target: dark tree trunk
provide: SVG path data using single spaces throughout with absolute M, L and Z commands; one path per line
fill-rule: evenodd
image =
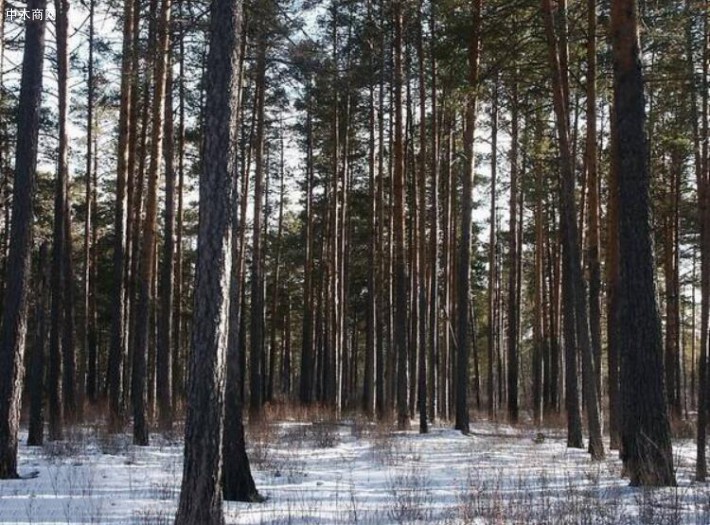
M 264 324 L 264 309 L 262 261 L 262 231 L 264 190 L 263 186 L 265 169 L 264 164 L 265 120 L 266 44 L 262 33 L 257 43 L 256 84 L 256 141 L 255 164 L 253 240 L 251 270 L 251 314 L 250 323 L 251 327 L 250 370 L 250 399 L 249 408 L 251 417 L 258 417 L 262 409 L 263 399 L 263 380 L 264 358 L 263 354 Z
M 488 302 L 488 333 L 487 394 L 487 410 L 489 419 L 493 420 L 495 416 L 495 380 L 494 367 L 495 363 L 497 331 L 496 327 L 497 311 L 496 305 L 497 257 L 496 223 L 497 171 L 498 125 L 498 78 L 496 78 L 491 109 L 491 189 L 488 261 L 489 265 Z
M 544 362 L 549 363 L 549 353 L 546 360 L 547 351 L 545 341 L 545 317 L 543 305 L 545 296 L 544 289 L 544 258 L 543 254 L 545 245 L 543 229 L 543 175 L 544 171 L 541 160 L 542 136 L 542 124 L 539 114 L 536 122 L 534 144 L 535 149 L 534 168 L 536 173 L 535 186 L 535 252 L 534 275 L 533 344 L 532 370 L 533 378 L 533 418 L 536 425 L 540 426 L 543 421 L 543 410 L 545 397 L 543 390 Z M 549 374 L 549 365 L 546 370 Z
M 601 305 L 600 301 L 601 287 L 601 273 L 599 239 L 599 185 L 597 151 L 597 112 L 596 108 L 597 44 L 596 34 L 597 28 L 597 0 L 588 0 L 587 47 L 587 82 L 586 119 L 587 129 L 585 155 L 588 200 L 587 204 L 588 212 L 586 248 L 586 254 L 589 276 L 589 322 L 597 393 L 601 400 L 602 386 L 601 382 L 602 372 L 601 329 Z
M 142 231 L 143 235 L 137 286 L 138 290 L 137 303 L 135 310 L 136 317 L 132 372 L 131 393 L 134 421 L 133 437 L 136 445 L 147 446 L 149 442 L 148 417 L 148 393 L 147 389 L 148 367 L 147 359 L 150 345 L 150 315 L 153 298 L 153 282 L 155 277 L 157 213 L 157 192 L 160 175 L 160 161 L 163 155 L 165 100 L 167 72 L 169 60 L 169 29 L 171 6 L 171 0 L 161 0 L 157 33 L 155 80 L 155 88 L 152 103 L 152 130 L 150 164 Z
M 475 0 L 472 13 L 473 26 L 468 46 L 468 85 L 472 91 L 466 102 L 464 129 L 464 149 L 465 165 L 462 174 L 461 215 L 461 235 L 459 248 L 457 272 L 456 323 L 455 408 L 455 428 L 465 434 L 469 433 L 468 383 L 469 379 L 469 359 L 473 327 L 469 326 L 469 308 L 471 308 L 471 273 L 473 225 L 472 221 L 473 201 L 473 186 L 475 170 L 474 144 L 477 106 L 477 97 L 481 40 L 481 18 L 482 0 Z
M 402 58 L 403 38 L 403 23 L 402 0 L 395 0 L 393 4 L 394 30 L 394 151 L 393 195 L 394 201 L 393 217 L 394 237 L 394 258 L 393 269 L 395 304 L 394 335 L 397 360 L 397 414 L 398 428 L 403 429 L 409 427 L 408 392 L 408 375 L 407 371 L 408 361 L 407 304 L 406 252 L 405 245 L 405 169 L 402 104 L 403 70 Z
M 30 414 L 27 444 L 31 446 L 42 446 L 44 437 L 44 364 L 47 347 L 47 315 L 50 304 L 50 277 L 48 255 L 49 248 L 46 241 L 40 246 L 37 270 L 37 293 L 35 307 L 35 316 L 36 330 L 29 363 L 30 368 L 29 375 Z
M 618 144 L 619 179 L 620 269 L 619 303 L 619 341 L 621 352 L 622 458 L 632 485 L 657 486 L 675 485 L 670 429 L 664 394 L 661 325 L 655 293 L 654 266 L 650 217 L 650 178 L 645 131 L 644 89 L 638 35 L 637 5 L 635 0 L 613 0 L 611 22 L 614 62 L 614 97 L 616 112 L 616 132 L 613 138 Z
M 431 119 L 432 125 L 431 132 L 432 138 L 431 161 L 431 180 L 430 243 L 429 266 L 430 278 L 428 364 L 427 391 L 429 418 L 433 421 L 438 415 L 439 405 L 437 401 L 438 391 L 439 341 L 439 200 L 439 128 L 437 104 L 437 71 L 435 47 L 436 37 L 436 5 L 432 2 L 430 17 L 430 50 L 431 72 Z
M 94 191 L 93 184 L 94 177 L 92 168 L 94 139 L 93 135 L 94 75 L 94 26 L 95 0 L 90 0 L 89 5 L 89 26 L 87 90 L 87 111 L 85 189 L 85 210 L 84 233 L 82 290 L 83 310 L 82 324 L 83 352 L 79 376 L 86 379 L 84 391 L 90 402 L 94 403 L 97 399 L 96 376 L 96 328 L 92 312 L 93 274 L 92 258 L 93 250 L 93 221 L 95 221 Z
M 58 253 L 62 260 L 59 266 L 63 275 L 55 282 L 63 289 L 60 297 L 62 302 L 58 306 L 62 311 L 61 318 L 62 326 L 59 332 L 62 339 L 60 345 L 62 360 L 62 385 L 61 390 L 62 398 L 61 407 L 58 414 L 69 422 L 75 421 L 79 411 L 76 383 L 76 358 L 74 340 L 74 304 L 71 221 L 68 162 L 69 148 L 68 125 L 69 95 L 68 79 L 69 71 L 68 20 L 69 0 L 55 0 L 57 35 L 58 101 L 59 140 L 58 159 L 58 199 L 61 194 L 62 200 L 60 204 L 61 212 L 54 218 L 62 223 L 55 227 L 55 234 L 59 232 L 62 238 L 60 243 L 55 237 L 55 243 L 61 246 Z
M 173 363 L 172 361 L 174 309 L 173 299 L 174 285 L 175 219 L 175 192 L 176 178 L 173 143 L 174 139 L 173 122 L 172 72 L 169 59 L 166 86 L 165 129 L 164 140 L 165 174 L 165 202 L 163 258 L 161 263 L 160 280 L 161 303 L 158 330 L 158 341 L 156 369 L 156 392 L 158 407 L 158 417 L 161 430 L 171 430 L 173 421 L 172 376 Z
M 582 358 L 583 382 L 587 409 L 590 437 L 589 450 L 594 459 L 604 458 L 604 450 L 601 432 L 600 407 L 596 387 L 593 357 L 590 338 L 587 304 L 581 264 L 581 252 L 577 227 L 577 216 L 574 192 L 575 177 L 568 114 L 569 102 L 565 95 L 567 71 L 561 66 L 561 59 L 564 55 L 565 42 L 559 43 L 555 32 L 551 0 L 543 0 L 543 16 L 547 40 L 553 87 L 553 100 L 561 159 L 560 166 L 561 175 L 560 194 L 561 215 L 560 220 L 561 238 L 563 245 L 563 285 L 564 325 L 566 364 L 566 375 L 568 386 L 568 446 L 582 447 L 581 420 L 577 390 L 577 369 L 576 364 L 578 348 Z
M 13 188 L 11 238 L 7 263 L 7 275 L 13 276 L 6 284 L 0 330 L 0 479 L 17 478 L 17 454 L 25 343 L 27 327 L 27 299 L 30 277 L 34 200 L 40 108 L 42 88 L 42 75 L 45 41 L 45 22 L 41 20 L 26 21 L 25 30 L 25 43 L 18 110 L 15 172 Z M 46 0 L 30 0 L 27 6 L 29 10 L 46 8 Z
M 518 395 L 518 376 L 519 364 L 518 341 L 519 309 L 518 262 L 519 254 L 518 211 L 518 201 L 519 197 L 518 184 L 519 119 L 518 80 L 513 78 L 511 106 L 510 194 L 509 217 L 509 238 L 510 242 L 508 257 L 508 300 L 507 333 L 507 385 L 508 389 L 507 408 L 509 423 L 516 424 L 519 418 Z
M 200 178 L 200 221 L 198 231 L 196 277 L 193 322 L 193 347 L 191 352 L 185 437 L 184 469 L 176 525 L 224 525 L 222 506 L 222 429 L 224 413 L 225 363 L 228 329 L 227 322 L 229 310 L 229 266 L 231 245 L 233 192 L 237 167 L 235 158 L 237 105 L 240 88 L 238 65 L 241 24 L 241 4 L 239 0 L 214 0 L 211 7 L 210 43 L 207 64 L 207 93 L 205 114 L 203 171 Z
M 419 25 L 417 35 L 417 51 L 419 66 L 418 76 L 419 80 L 419 136 L 418 171 L 418 189 L 417 193 L 418 205 L 418 246 L 416 250 L 419 264 L 417 285 L 419 325 L 418 336 L 418 403 L 420 424 L 419 429 L 420 433 L 428 433 L 427 408 L 427 293 L 426 268 L 427 255 L 426 230 L 426 169 L 427 165 L 426 146 L 427 137 L 426 114 L 426 91 L 423 37 L 424 26 L 423 17 L 423 2 L 420 0 L 419 15 Z
M 309 80 L 307 97 L 306 118 L 306 231 L 306 240 L 304 270 L 304 303 L 302 333 L 301 372 L 299 390 L 300 403 L 307 404 L 313 402 L 314 386 L 314 371 L 315 367 L 314 350 L 314 338 L 313 313 L 314 301 L 313 296 L 314 292 L 313 281 L 314 260 L 313 205 L 314 175 L 312 114 L 311 101 L 312 103 L 311 91 L 312 87 Z
M 618 185 L 619 169 L 618 145 L 615 141 L 611 141 L 611 160 L 608 178 L 607 234 L 606 277 L 607 295 L 606 299 L 607 313 L 608 391 L 609 407 L 609 423 L 610 449 L 619 449 L 621 444 L 620 438 L 621 426 L 620 375 L 619 362 L 620 358 L 619 333 L 619 274 L 620 270 L 619 261 L 619 189 Z M 616 133 L 616 121 L 615 110 L 612 105 L 611 112 L 611 126 L 612 136 Z
M 127 230 L 127 217 L 126 188 L 129 171 L 129 151 L 132 138 L 129 134 L 130 130 L 135 128 L 130 122 L 133 85 L 133 78 L 136 74 L 133 65 L 133 49 L 134 45 L 133 22 L 137 14 L 133 12 L 134 0 L 124 0 L 121 81 L 121 94 L 118 139 L 118 157 L 116 192 L 116 205 L 114 225 L 114 241 L 113 268 L 115 287 L 115 293 L 111 311 L 111 336 L 108 360 L 109 431 L 114 432 L 120 430 L 124 422 L 123 387 L 123 375 L 126 370 L 124 357 L 126 350 L 125 326 L 126 308 L 126 284 L 124 268 L 126 264 Z

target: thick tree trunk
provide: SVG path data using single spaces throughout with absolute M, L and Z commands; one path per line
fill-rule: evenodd
M 17 455 L 25 343 L 27 327 L 27 299 L 30 283 L 31 255 L 34 201 L 33 196 L 35 184 L 44 51 L 45 22 L 41 20 L 32 20 L 25 23 L 25 42 L 17 119 L 17 133 L 15 169 L 12 206 L 11 242 L 7 262 L 7 275 L 13 276 L 6 284 L 0 331 L 0 479 L 18 478 Z M 27 8 L 45 10 L 46 0 L 29 0 Z
M 241 24 L 241 4 L 239 0 L 214 0 L 211 7 L 210 43 L 207 64 L 207 89 L 203 171 L 200 178 L 200 220 L 198 232 L 196 278 L 193 323 L 193 346 L 190 358 L 190 374 L 186 421 L 184 467 L 176 525 L 224 525 L 221 484 L 222 474 L 222 428 L 224 413 L 225 364 L 228 329 L 227 322 L 229 315 L 229 275 L 231 255 L 232 207 L 236 170 L 235 148 L 237 137 L 236 123 L 240 85 L 238 65 Z
M 617 141 L 619 169 L 620 278 L 619 295 L 619 340 L 621 352 L 622 458 L 632 485 L 666 486 L 675 484 L 670 429 L 664 394 L 661 325 L 655 293 L 654 266 L 650 217 L 650 178 L 645 131 L 644 91 L 638 34 L 637 4 L 635 0 L 614 0 L 612 4 L 611 27 L 614 61 L 614 91 L 616 127 L 613 140 Z

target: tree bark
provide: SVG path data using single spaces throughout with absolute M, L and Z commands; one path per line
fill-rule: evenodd
M 465 434 L 469 433 L 468 385 L 469 377 L 469 358 L 473 327 L 469 326 L 469 308 L 471 308 L 471 270 L 473 225 L 472 220 L 475 165 L 474 147 L 478 91 L 481 38 L 481 20 L 482 0 L 475 0 L 472 13 L 472 30 L 468 45 L 468 86 L 471 91 L 466 101 L 464 124 L 464 151 L 465 165 L 462 174 L 461 215 L 461 235 L 458 256 L 456 310 L 457 322 L 456 326 L 455 407 L 455 428 Z
M 394 29 L 394 128 L 393 190 L 394 206 L 393 212 L 394 242 L 394 258 L 393 269 L 395 304 L 394 335 L 397 360 L 397 416 L 398 428 L 404 429 L 409 427 L 409 414 L 407 398 L 408 392 L 408 375 L 407 371 L 408 361 L 407 301 L 406 255 L 405 242 L 405 169 L 402 104 L 403 72 L 402 56 L 403 40 L 403 23 L 402 0 L 394 0 L 393 5 Z
M 18 478 L 17 463 L 18 436 L 20 419 L 20 400 L 22 388 L 25 343 L 27 327 L 27 301 L 30 277 L 35 182 L 45 40 L 45 22 L 41 20 L 30 20 L 25 23 L 25 42 L 17 119 L 17 139 L 15 153 L 15 172 L 13 188 L 11 240 L 7 261 L 7 275 L 13 276 L 6 284 L 0 331 L 0 479 Z M 27 9 L 46 9 L 46 0 L 29 0 Z
M 518 380 L 519 360 L 518 346 L 519 300 L 518 284 L 519 276 L 518 266 L 519 252 L 518 213 L 518 200 L 519 196 L 518 185 L 519 118 L 518 81 L 515 77 L 512 81 L 511 116 L 510 184 L 509 219 L 508 285 L 507 346 L 507 395 L 507 407 L 508 419 L 511 424 L 516 424 L 519 418 L 518 395 Z M 517 76 L 517 70 L 513 74 Z
M 158 20 L 155 71 L 155 87 L 152 102 L 152 125 L 151 150 L 145 208 L 142 231 L 143 235 L 138 280 L 138 293 L 136 309 L 135 339 L 133 353 L 131 396 L 133 406 L 134 426 L 134 445 L 147 446 L 149 442 L 149 434 L 147 416 L 147 360 L 150 336 L 150 308 L 154 297 L 152 285 L 155 275 L 155 264 L 157 217 L 157 192 L 160 176 L 160 164 L 163 154 L 165 99 L 170 37 L 169 28 L 171 9 L 171 0 L 161 0 Z
M 265 109 L 266 69 L 266 45 L 261 27 L 259 39 L 257 43 L 256 74 L 256 138 L 254 200 L 253 239 L 251 271 L 251 315 L 250 384 L 250 398 L 249 411 L 251 417 L 258 417 L 262 409 L 263 399 L 263 378 L 264 358 L 263 354 L 264 322 L 262 256 L 262 231 L 264 190 L 263 186 L 264 176 Z
M 174 139 L 173 120 L 172 74 L 169 58 L 167 68 L 164 144 L 165 170 L 165 197 L 163 258 L 161 263 L 160 280 L 161 303 L 158 330 L 158 343 L 156 369 L 156 391 L 158 406 L 159 427 L 163 430 L 170 430 L 172 426 L 174 401 L 172 397 L 173 351 L 174 293 L 175 215 L 175 194 L 176 178 L 173 143 Z
M 644 91 L 638 34 L 637 4 L 635 0 L 613 0 L 611 20 L 614 66 L 614 93 L 616 124 L 614 139 L 618 143 L 619 181 L 620 280 L 619 293 L 619 340 L 621 352 L 622 459 L 632 485 L 659 486 L 675 485 L 670 429 L 664 394 L 661 325 L 655 293 L 654 268 L 650 218 L 650 179 L 647 144 L 644 128 L 645 120 Z
M 240 85 L 238 68 L 241 25 L 241 2 L 237 0 L 214 0 L 211 7 L 210 44 L 207 62 L 204 155 L 203 171 L 200 178 L 200 220 L 198 232 L 196 278 L 193 323 L 193 335 L 186 421 L 184 467 L 176 525 L 189 525 L 197 523 L 208 525 L 221 525 L 225 522 L 222 509 L 222 429 L 224 413 L 225 363 L 228 329 L 227 322 L 230 304 L 229 295 L 229 273 L 231 257 L 232 207 L 236 171 L 235 148 L 237 136 L 236 122 Z
M 44 438 L 44 369 L 45 355 L 47 348 L 47 315 L 50 305 L 50 277 L 48 256 L 49 244 L 45 242 L 40 246 L 37 269 L 37 293 L 35 307 L 35 316 L 36 330 L 32 350 L 29 361 L 30 418 L 27 442 L 28 446 L 42 446 Z
M 590 437 L 589 450 L 594 459 L 604 458 L 599 399 L 597 395 L 587 307 L 581 264 L 581 258 L 574 191 L 574 168 L 570 137 L 568 112 L 569 104 L 565 94 L 566 71 L 561 67 L 559 45 L 554 27 L 551 0 L 543 0 L 543 17 L 548 45 L 553 87 L 553 100 L 561 160 L 560 167 L 561 175 L 560 192 L 561 214 L 560 224 L 563 247 L 563 297 L 565 328 L 566 363 L 568 391 L 568 446 L 582 447 L 581 417 L 576 386 L 577 380 L 577 349 L 582 354 L 583 386 L 587 403 L 587 411 Z
M 122 400 L 123 375 L 125 371 L 126 340 L 125 336 L 126 298 L 126 284 L 124 268 L 126 263 L 127 223 L 126 188 L 129 171 L 129 151 L 132 138 L 129 133 L 134 127 L 130 123 L 133 85 L 133 79 L 136 73 L 133 67 L 133 59 L 132 54 L 134 45 L 133 20 L 137 14 L 133 12 L 134 0 L 124 0 L 121 81 L 121 94 L 119 119 L 116 196 L 116 206 L 114 224 L 113 274 L 116 289 L 111 311 L 111 337 L 108 361 L 109 425 L 109 431 L 116 432 L 124 425 L 124 408 Z

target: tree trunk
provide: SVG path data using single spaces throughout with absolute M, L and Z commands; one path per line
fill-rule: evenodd
M 518 395 L 518 373 L 519 365 L 518 342 L 519 308 L 518 275 L 519 244 L 518 221 L 518 185 L 519 117 L 518 82 L 514 77 L 512 88 L 511 111 L 510 185 L 509 218 L 509 237 L 510 241 L 508 257 L 508 300 L 507 333 L 507 385 L 508 389 L 507 406 L 508 419 L 511 424 L 516 424 L 519 418 Z M 512 74 L 517 75 L 517 70 Z
M 34 200 L 33 195 L 35 186 L 44 47 L 45 24 L 44 20 L 32 20 L 25 23 L 25 43 L 18 110 L 15 170 L 13 189 L 11 239 L 7 261 L 7 275 L 13 276 L 6 284 L 0 331 L 0 479 L 18 478 L 17 455 L 26 332 L 27 328 L 27 301 L 30 277 Z M 26 7 L 30 10 L 46 8 L 46 0 L 30 0 Z
M 394 200 L 393 218 L 394 238 L 394 258 L 393 269 L 395 304 L 394 312 L 395 316 L 393 328 L 397 360 L 397 414 L 398 428 L 404 429 L 409 427 L 407 368 L 408 353 L 407 314 L 407 293 L 405 231 L 405 169 L 402 104 L 403 70 L 402 58 L 403 36 L 403 23 L 402 0 L 393 0 L 394 31 L 394 150 L 393 196 Z
M 45 355 L 47 348 L 47 314 L 50 304 L 50 276 L 48 260 L 49 243 L 45 242 L 40 246 L 37 270 L 37 293 L 35 307 L 35 314 L 36 330 L 32 350 L 29 361 L 30 370 L 29 375 L 30 413 L 28 436 L 27 442 L 28 446 L 42 446 L 44 437 L 44 369 Z
M 635 0 L 616 0 L 612 3 L 611 24 L 614 64 L 614 91 L 616 126 L 613 140 L 617 141 L 619 169 L 620 280 L 619 293 L 619 341 L 621 352 L 622 458 L 632 485 L 659 486 L 675 485 L 670 429 L 664 394 L 661 325 L 655 294 L 654 271 L 650 216 L 650 178 L 645 131 L 644 89 L 638 35 L 637 5 Z
M 602 438 L 599 400 L 597 395 L 592 351 L 581 264 L 581 258 L 574 193 L 574 168 L 569 129 L 568 110 L 569 104 L 565 94 L 565 84 L 566 72 L 561 66 L 559 47 L 554 27 L 551 0 L 543 0 L 543 14 L 552 73 L 553 99 L 561 158 L 560 168 L 561 172 L 560 198 L 561 206 L 561 236 L 563 244 L 563 303 L 564 307 L 566 359 L 568 390 L 568 446 L 582 447 L 581 426 L 581 417 L 576 386 L 577 380 L 577 348 L 581 354 L 583 362 L 583 386 L 587 403 L 587 410 L 590 438 L 589 450 L 594 459 L 604 458 L 604 450 Z M 561 48 L 567 46 L 563 41 Z
M 124 0 L 121 81 L 121 94 L 119 119 L 116 196 L 116 205 L 114 225 L 114 243 L 113 266 L 114 280 L 116 289 L 111 311 L 111 337 L 108 361 L 109 425 L 109 431 L 116 432 L 123 426 L 124 410 L 122 399 L 122 387 L 125 370 L 124 358 L 126 350 L 125 327 L 126 305 L 126 285 L 124 268 L 126 263 L 127 228 L 126 186 L 129 173 L 129 151 L 132 138 L 129 134 L 131 129 L 136 129 L 130 123 L 133 82 L 133 78 L 137 73 L 133 68 L 132 51 L 134 46 L 133 19 L 138 14 L 133 12 L 134 0 Z
M 176 178 L 173 143 L 174 141 L 172 91 L 173 86 L 170 62 L 167 58 L 168 64 L 166 87 L 165 127 L 164 142 L 165 180 L 165 203 L 163 256 L 160 273 L 160 290 L 161 294 L 160 313 L 158 328 L 158 343 L 156 369 L 156 393 L 158 405 L 159 426 L 161 430 L 170 430 L 172 426 L 174 402 L 172 398 L 173 349 L 174 295 L 175 209 L 175 188 Z
M 495 379 L 494 368 L 496 352 L 496 345 L 497 331 L 496 327 L 497 311 L 496 305 L 497 255 L 496 225 L 497 172 L 498 124 L 498 77 L 496 76 L 491 108 L 491 191 L 490 212 L 489 245 L 488 261 L 489 265 L 488 300 L 488 349 L 487 378 L 488 388 L 487 410 L 490 421 L 495 418 Z
M 429 405 L 429 417 L 432 421 L 438 416 L 439 406 L 437 398 L 439 390 L 438 385 L 438 372 L 440 360 L 439 351 L 439 210 L 439 133 L 437 89 L 437 69 L 435 48 L 436 22 L 436 5 L 432 2 L 430 17 L 430 50 L 431 72 L 431 120 L 432 124 L 431 175 L 430 248 L 429 260 L 430 270 L 429 331 L 429 341 L 428 346 L 429 356 L 427 384 L 428 390 L 427 394 Z
M 596 109 L 597 43 L 596 37 L 597 25 L 597 13 L 596 8 L 597 0 L 588 0 L 587 47 L 587 64 L 586 123 L 587 129 L 585 153 L 585 158 L 588 200 L 587 205 L 588 210 L 586 256 L 589 275 L 589 320 L 597 395 L 601 397 L 602 388 L 601 381 L 602 357 L 601 346 L 601 307 L 600 303 L 601 283 L 601 270 L 599 250 L 599 186 L 597 152 L 597 113 Z
M 534 213 L 535 229 L 534 296 L 533 323 L 533 356 L 532 361 L 533 383 L 533 418 L 536 425 L 541 427 L 543 420 L 544 397 L 543 393 L 544 362 L 550 363 L 545 342 L 545 315 L 543 311 L 543 304 L 545 299 L 544 284 L 544 254 L 545 242 L 543 230 L 543 177 L 542 154 L 543 126 L 539 114 L 536 122 L 534 143 L 535 153 L 533 166 L 536 172 L 535 189 L 535 209 Z M 549 374 L 549 365 L 546 370 Z
M 262 257 L 262 239 L 264 163 L 265 108 L 266 44 L 262 33 L 257 43 L 256 74 L 256 112 L 257 118 L 256 133 L 255 174 L 254 199 L 253 240 L 251 272 L 251 315 L 250 384 L 250 416 L 257 418 L 262 409 L 263 399 L 263 376 L 264 358 L 263 353 L 264 323 Z
M 468 85 L 472 92 L 467 98 L 464 121 L 464 151 L 465 165 L 462 174 L 461 213 L 461 234 L 458 257 L 456 310 L 457 322 L 456 340 L 455 393 L 455 428 L 465 434 L 469 433 L 468 382 L 469 378 L 469 362 L 472 328 L 469 324 L 469 308 L 471 308 L 471 272 L 473 225 L 472 221 L 473 201 L 473 186 L 475 170 L 474 144 L 477 106 L 477 97 L 481 41 L 481 20 L 482 0 L 475 0 L 472 14 L 473 26 L 468 46 Z
M 426 231 L 426 174 L 427 160 L 426 143 L 427 139 L 426 112 L 426 90 L 423 39 L 424 24 L 423 19 L 423 1 L 420 0 L 417 40 L 417 51 L 419 66 L 418 76 L 419 82 L 419 141 L 418 174 L 418 240 L 417 255 L 419 264 L 417 289 L 418 293 L 418 314 L 419 318 L 418 343 L 418 385 L 419 433 L 428 433 L 427 408 L 427 314 L 427 291 L 426 268 L 427 254 Z
M 206 81 L 207 89 L 203 171 L 200 178 L 200 209 L 193 322 L 193 346 L 190 358 L 190 374 L 186 420 L 184 466 L 176 525 L 221 525 L 225 522 L 222 509 L 222 428 L 224 413 L 225 363 L 228 329 L 227 322 L 230 304 L 229 295 L 229 268 L 231 244 L 233 191 L 237 166 L 234 148 L 237 138 L 236 120 L 238 113 L 237 103 L 240 89 L 238 65 L 241 24 L 241 3 L 237 0 L 214 0 L 211 9 L 210 40 Z
M 702 97 L 701 117 L 702 121 L 702 130 L 698 135 L 702 140 L 702 146 L 698 145 L 699 169 L 696 164 L 696 181 L 698 189 L 698 214 L 700 222 L 700 265 L 701 283 L 700 328 L 701 332 L 698 356 L 698 410 L 696 480 L 704 481 L 707 475 L 706 448 L 706 436 L 708 420 L 708 393 L 707 389 L 708 367 L 708 356 L 710 341 L 709 327 L 710 323 L 710 164 L 708 134 L 708 71 L 710 59 L 709 42 L 710 37 L 708 16 L 707 12 L 704 19 L 704 40 L 702 59 L 702 80 L 700 90 Z
M 152 285 L 155 273 L 155 261 L 157 218 L 157 192 L 160 176 L 160 163 L 163 153 L 165 98 L 167 74 L 169 59 L 169 29 L 171 5 L 171 0 L 161 0 L 157 33 L 155 76 L 155 88 L 152 103 L 152 126 L 151 149 L 144 217 L 142 231 L 143 235 L 138 280 L 138 302 L 136 306 L 136 315 L 135 338 L 133 353 L 132 382 L 131 395 L 134 419 L 134 444 L 147 447 L 149 440 L 147 414 L 147 397 L 146 385 L 150 327 L 150 307 L 153 300 Z

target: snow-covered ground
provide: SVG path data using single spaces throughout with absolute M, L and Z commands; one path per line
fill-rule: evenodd
M 362 523 L 596 523 L 710 524 L 710 485 L 692 483 L 694 446 L 689 440 L 674 443 L 679 488 L 650 490 L 630 488 L 620 476 L 621 466 L 614 453 L 605 462 L 593 463 L 584 451 L 566 449 L 564 431 L 553 429 L 538 431 L 474 421 L 470 437 L 446 428 L 436 427 L 426 436 L 413 431 L 402 433 L 360 422 L 280 422 L 249 428 L 250 456 L 258 489 L 268 500 L 259 504 L 225 502 L 227 523 L 309 524 Z M 69 440 L 35 448 L 20 446 L 20 473 L 37 477 L 13 481 L 0 481 L 0 523 L 45 524 L 53 523 L 172 524 L 182 474 L 182 448 L 180 439 L 154 435 L 152 447 L 133 447 L 128 435 L 108 436 L 97 427 L 86 427 L 72 432 Z

